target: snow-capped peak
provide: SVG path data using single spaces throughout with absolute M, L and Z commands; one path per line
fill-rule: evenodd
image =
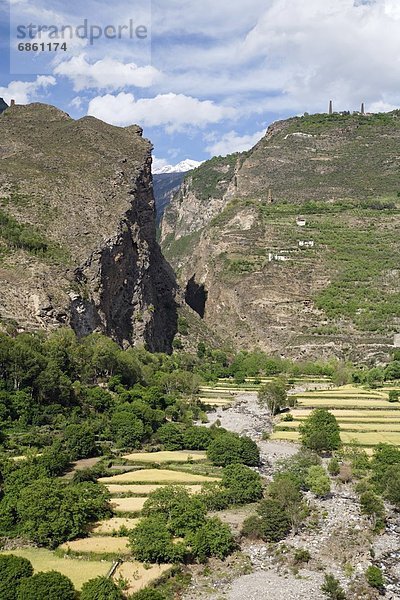
M 202 164 L 203 162 L 190 159 L 186 159 L 175 165 L 167 165 L 153 170 L 154 175 L 155 174 L 181 173 L 189 171 L 196 168 Z

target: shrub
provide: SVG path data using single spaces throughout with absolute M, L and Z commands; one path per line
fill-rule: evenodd
M 340 469 L 340 465 L 338 460 L 336 457 L 332 457 L 328 464 L 328 471 L 330 475 L 335 476 L 339 475 Z
M 244 465 L 238 464 L 229 465 L 224 468 L 222 478 L 222 485 L 227 490 L 228 498 L 232 504 L 244 504 L 257 501 L 262 497 L 263 493 L 262 488 L 262 484 L 260 475 Z
M 82 587 L 80 596 L 80 600 L 123 600 L 124 597 L 121 591 L 112 579 L 100 576 L 86 582 Z
M 280 472 L 285 474 L 290 474 L 296 481 L 301 489 L 306 489 L 306 485 L 305 480 L 308 473 L 308 469 L 312 466 L 321 464 L 321 460 L 318 455 L 314 452 L 305 448 L 303 448 L 297 453 L 289 458 L 279 461 L 278 466 Z
M 294 421 L 294 417 L 291 413 L 287 413 L 289 414 L 285 414 L 282 418 L 282 421 L 287 422 L 292 422 Z
M 297 478 L 291 472 L 283 472 L 275 475 L 274 479 L 268 487 L 268 496 L 277 502 L 285 512 L 288 517 L 293 528 L 296 530 L 300 524 L 308 514 L 307 504 L 303 502 L 303 498 L 301 492 L 301 486 Z
M 390 466 L 386 473 L 386 481 L 385 498 L 397 507 L 400 507 L 400 464 Z
M 254 540 L 261 539 L 263 536 L 262 525 L 262 521 L 260 517 L 256 515 L 252 515 L 245 519 L 242 526 L 241 535 Z
M 311 556 L 310 552 L 306 549 L 302 548 L 295 550 L 294 557 L 294 561 L 299 564 L 302 563 L 307 563 L 311 560 Z
M 33 568 L 29 560 L 13 555 L 0 555 L 0 598 L 3 600 L 16 600 L 18 590 L 21 583 L 24 579 L 33 576 Z
M 389 402 L 394 403 L 395 403 L 399 402 L 400 396 L 400 392 L 397 390 L 390 390 L 389 392 L 389 396 L 388 398 Z
M 50 571 L 48 572 L 40 572 L 27 579 L 22 580 L 17 596 L 17 600 L 68 600 L 74 600 L 75 596 L 75 590 L 71 580 L 67 577 L 56 571 Z
M 340 434 L 340 430 L 335 416 L 325 409 L 315 409 L 300 427 L 301 440 L 305 447 L 318 452 L 337 450 L 341 445 Z
M 234 540 L 232 534 L 228 525 L 223 523 L 219 518 L 214 517 L 206 520 L 203 526 L 199 528 L 196 532 L 190 535 L 188 539 L 193 556 L 200 562 L 205 562 L 208 557 L 214 557 L 222 559 L 229 555 L 235 548 Z
M 286 512 L 277 501 L 269 498 L 264 499 L 266 500 L 261 501 L 257 509 L 257 512 L 261 518 L 261 533 L 263 541 L 272 542 L 277 542 L 283 539 L 290 532 L 290 523 L 289 518 Z
M 346 596 L 344 591 L 340 585 L 340 582 L 331 574 L 325 574 L 325 580 L 320 590 L 326 595 L 329 600 L 346 600 Z
M 330 492 L 331 486 L 330 480 L 323 467 L 317 465 L 309 468 L 306 480 L 306 483 L 311 492 L 320 497 L 324 497 Z
M 137 592 L 130 596 L 130 600 L 166 600 L 166 596 L 161 592 L 155 589 L 150 589 L 146 588 Z
M 376 566 L 369 566 L 366 571 L 365 576 L 367 581 L 370 586 L 379 590 L 384 589 L 385 582 L 383 574 L 381 569 Z

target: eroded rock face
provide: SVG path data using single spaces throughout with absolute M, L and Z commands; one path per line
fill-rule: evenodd
M 175 296 L 176 287 L 173 272 L 164 259 L 156 241 L 155 212 L 151 173 L 151 144 L 143 138 L 141 128 L 134 126 L 123 128 L 113 127 L 89 116 L 74 122 L 67 114 L 50 106 L 34 104 L 7 109 L 0 117 L 0 193 L 2 214 L 13 219 L 30 233 L 46 240 L 46 250 L 38 252 L 21 244 L 15 249 L 3 235 L 1 242 L 4 252 L 0 269 L 0 317 L 2 321 L 16 323 L 20 329 L 50 329 L 70 324 L 80 336 L 99 330 L 125 346 L 143 343 L 152 351 L 170 351 L 177 327 Z
M 393 301 L 400 288 L 398 265 L 400 258 L 396 232 L 400 226 L 395 163 L 400 143 L 400 112 L 387 115 L 316 115 L 279 122 L 271 126 L 262 140 L 250 152 L 209 160 L 188 175 L 164 215 L 161 238 L 163 252 L 176 271 L 181 286 L 184 290 L 193 281 L 208 292 L 203 313 L 204 322 L 220 336 L 245 349 L 259 347 L 268 352 L 304 360 L 336 356 L 342 359 L 373 361 L 387 360 L 400 324 Z M 365 299 L 374 294 L 378 304 L 385 295 L 385 309 Z M 380 312 L 377 322 L 373 317 Z

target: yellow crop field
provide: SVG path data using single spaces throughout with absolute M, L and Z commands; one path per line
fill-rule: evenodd
M 372 446 L 381 443 L 386 443 L 400 446 L 400 432 L 368 432 L 368 433 L 352 431 L 343 431 L 341 434 L 342 443 L 349 444 L 355 441 L 359 446 Z M 276 431 L 271 435 L 271 439 L 276 440 L 299 441 L 299 432 L 295 430 L 292 431 Z
M 112 476 L 99 478 L 99 482 L 104 484 L 125 483 L 153 483 L 174 484 L 187 483 L 200 484 L 206 482 L 218 481 L 218 478 L 165 469 L 142 469 Z
M 120 527 L 124 527 L 129 530 L 133 529 L 139 522 L 141 520 L 137 518 L 117 517 L 112 518 L 101 521 L 94 526 L 92 530 L 92 534 L 101 536 L 107 535 L 111 535 L 115 531 L 119 531 Z
M 111 501 L 111 506 L 115 512 L 140 512 L 142 509 L 147 499 L 146 497 L 142 498 L 134 497 L 127 497 L 125 498 L 113 498 Z
M 105 486 L 112 495 L 129 493 L 135 495 L 143 496 L 147 496 L 151 493 L 163 487 L 162 484 L 124 484 L 109 484 Z M 202 489 L 202 485 L 184 485 L 185 489 L 190 493 L 200 493 Z
M 345 417 L 349 417 L 357 419 L 358 417 L 362 418 L 385 419 L 395 418 L 400 420 L 400 410 L 380 409 L 374 410 L 368 410 L 334 409 L 330 411 L 338 419 Z M 312 409 L 292 409 L 291 414 L 296 418 L 305 418 L 311 414 Z M 390 406 L 388 402 L 386 406 Z
M 116 581 L 121 578 L 127 581 L 128 586 L 125 591 L 130 595 L 155 582 L 171 570 L 173 566 L 163 564 L 144 567 L 142 563 L 134 562 L 123 562 L 117 569 L 113 577 Z
M 70 557 L 66 558 L 62 558 L 57 556 L 51 551 L 39 548 L 25 548 L 1 552 L 1 554 L 13 554 L 28 559 L 32 564 L 35 572 L 45 572 L 53 570 L 60 572 L 71 579 L 76 589 L 80 590 L 83 584 L 89 580 L 99 576 L 106 576 L 113 564 L 108 561 L 100 561 L 76 559 Z
M 344 397 L 342 398 L 325 398 L 317 397 L 314 399 L 306 399 L 300 398 L 298 401 L 299 406 L 302 406 L 316 408 L 349 408 L 360 409 L 364 407 L 369 409 L 374 408 L 388 408 L 388 402 L 383 399 L 366 399 L 362 398 L 352 399 Z
M 162 452 L 144 453 L 133 453 L 125 455 L 122 458 L 130 461 L 137 462 L 162 463 L 169 462 L 180 462 L 197 461 L 206 460 L 206 453 L 201 451 L 160 451 Z
M 125 537 L 98 536 L 91 537 L 85 538 L 66 542 L 60 546 L 60 549 L 67 551 L 69 550 L 78 553 L 93 553 L 104 554 L 106 553 L 127 554 L 131 553 L 128 547 L 129 538 Z
M 363 431 L 370 432 L 368 431 L 396 432 L 400 432 L 400 422 L 395 423 L 391 424 L 382 424 L 374 422 L 361 423 L 355 422 L 348 423 L 343 421 L 338 421 L 341 431 L 354 431 L 358 432 Z M 286 422 L 284 423 L 280 423 L 277 429 L 280 427 L 288 428 L 291 430 L 298 430 L 300 423 L 298 422 Z

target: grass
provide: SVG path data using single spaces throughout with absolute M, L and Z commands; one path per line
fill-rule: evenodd
M 144 565 L 140 563 L 132 561 L 133 562 L 123 562 L 117 569 L 113 577 L 116 582 L 121 578 L 127 582 L 127 589 L 124 591 L 130 595 L 157 581 L 171 571 L 173 567 L 170 565 L 161 564 L 157 565 Z
M 106 576 L 113 563 L 104 560 L 99 561 L 76 559 L 71 557 L 63 558 L 48 550 L 39 548 L 25 548 L 2 552 L 2 554 L 13 554 L 28 559 L 32 564 L 35 572 L 56 570 L 60 572 L 71 579 L 76 589 L 80 590 L 83 584 L 90 579 L 100 576 Z
M 113 498 L 111 502 L 112 507 L 115 512 L 128 513 L 140 513 L 147 499 L 146 497 L 142 498 L 136 497 L 127 497 L 125 498 Z
M 115 532 L 119 531 L 121 527 L 123 527 L 129 530 L 133 529 L 138 523 L 140 519 L 135 518 L 119 517 L 113 517 L 115 518 L 108 519 L 101 521 L 95 525 L 92 531 L 92 535 L 98 535 L 102 536 L 107 535 L 111 535 Z
M 66 552 L 72 552 L 78 554 L 102 554 L 100 555 L 109 554 L 122 554 L 129 555 L 130 553 L 128 546 L 129 539 L 125 537 L 97 536 L 85 538 L 66 542 L 58 548 Z
M 156 484 L 161 483 L 169 484 L 178 483 L 194 483 L 192 484 L 203 483 L 209 481 L 217 481 L 218 478 L 188 473 L 180 471 L 176 471 L 163 469 L 142 469 L 144 470 L 133 471 L 112 476 L 99 478 L 99 482 L 104 484 L 125 483 L 152 483 Z
M 121 458 L 134 462 L 141 463 L 156 463 L 179 462 L 200 461 L 206 459 L 206 453 L 198 451 L 159 451 L 161 452 L 145 453 L 134 453 L 125 455 Z

